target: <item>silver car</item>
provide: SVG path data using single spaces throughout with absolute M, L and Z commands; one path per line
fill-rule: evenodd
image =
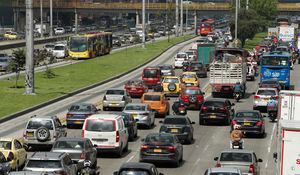
M 49 172 L 37 171 L 32 172 L 34 171 L 13 171 L 15 172 L 10 172 L 9 175 L 56 175 L 56 173 L 52 172 L 53 173 Z
M 87 138 L 78 138 L 60 137 L 55 143 L 51 151 L 53 152 L 64 153 L 64 152 L 69 154 L 73 162 L 77 162 L 77 169 L 80 170 L 84 168 L 84 163 L 87 162 L 91 162 L 91 168 L 95 169 L 97 166 L 97 151 L 94 147 L 91 141 Z
M 150 128 L 154 125 L 155 119 L 155 111 L 151 109 L 149 105 L 148 104 L 138 103 L 129 103 L 131 104 L 127 104 L 122 113 L 131 114 L 137 122 L 138 125 L 143 125 L 148 127 L 146 128 Z
M 27 161 L 25 166 L 23 170 L 28 171 L 38 171 L 49 172 L 53 172 L 57 174 L 76 175 L 77 175 L 77 168 L 76 164 L 74 164 L 70 157 L 67 153 L 44 152 L 43 152 L 35 152 Z
M 113 108 L 116 109 L 123 109 L 127 104 L 132 102 L 132 100 L 128 93 L 123 89 L 110 89 L 108 90 L 107 90 L 103 98 L 103 110 L 106 111 Z
M 233 150 L 222 151 L 219 157 L 215 157 L 214 160 L 217 161 L 216 167 L 232 167 L 237 168 L 241 170 L 243 174 L 252 175 L 259 175 L 260 173 L 260 169 L 259 162 L 262 162 L 262 159 L 258 159 L 256 155 L 253 151 L 243 150 L 237 150 L 231 149 Z
M 0 53 L 0 71 L 7 71 L 7 69 L 11 60 L 11 56 L 10 58 L 7 54 L 4 54 Z
M 237 168 L 226 168 L 219 167 L 215 168 L 210 168 L 206 170 L 204 175 L 242 175 L 242 172 Z

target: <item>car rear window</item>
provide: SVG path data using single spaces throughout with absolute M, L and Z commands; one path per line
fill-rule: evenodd
M 206 106 L 222 107 L 226 106 L 225 105 L 225 103 L 224 102 L 214 101 L 205 101 L 203 105 Z
M 187 58 L 187 55 L 185 54 L 177 54 L 176 57 L 179 58 Z
M 107 90 L 106 94 L 109 95 L 124 95 L 124 90 Z
M 122 171 L 121 171 L 120 175 L 149 175 L 149 173 L 145 171 L 139 170 L 124 170 Z
M 0 141 L 0 148 L 3 148 L 5 150 L 11 150 L 12 143 L 10 142 L 12 141 Z
M 104 132 L 113 132 L 115 130 L 114 121 L 104 120 L 88 120 L 87 122 L 86 129 L 87 131 Z
M 257 95 L 276 95 L 276 92 L 273 90 L 258 90 Z
M 163 83 L 179 83 L 179 80 L 176 78 L 165 78 L 163 81 Z
M 172 66 L 170 65 L 164 65 L 159 67 L 161 68 L 159 69 L 164 70 L 171 70 L 172 68 Z
M 6 58 L 0 58 L 0 62 L 8 62 L 8 59 Z
M 252 162 L 252 154 L 250 153 L 238 153 L 232 152 L 228 152 L 226 153 L 222 153 L 220 159 L 220 161 L 230 161 L 245 162 Z
M 80 104 L 76 105 L 72 105 L 69 111 L 76 112 L 87 112 L 91 111 L 91 106 L 86 104 Z
M 184 94 L 193 95 L 201 94 L 201 91 L 200 90 L 192 89 L 186 89 L 184 92 Z
M 64 46 L 55 46 L 53 50 L 64 50 Z
M 27 126 L 27 129 L 37 129 L 41 127 L 45 127 L 50 130 L 53 130 L 53 125 L 52 120 L 30 120 Z
M 156 135 L 150 135 L 146 137 L 145 142 L 148 143 L 153 143 L 157 142 L 167 144 L 175 143 L 174 142 L 173 136 L 169 135 L 164 135 L 158 134 Z
M 158 73 L 158 70 L 156 69 L 145 69 L 143 72 L 143 77 L 148 78 L 153 78 L 157 77 Z
M 145 101 L 160 101 L 160 97 L 161 99 L 160 95 L 145 95 L 144 98 Z
M 259 118 L 259 114 L 256 112 L 238 112 L 236 115 L 237 118 Z
M 129 105 L 125 107 L 125 110 L 130 110 L 145 111 L 146 110 L 146 106 L 138 105 Z
M 134 81 L 129 81 L 128 80 L 127 85 L 132 86 L 142 86 L 143 85 L 142 81 L 138 80 L 132 80 Z
M 84 147 L 84 142 L 82 141 L 58 141 L 54 144 L 53 148 L 56 149 L 71 149 L 82 150 Z
M 170 124 L 179 125 L 177 124 L 182 125 L 186 125 L 187 124 L 187 120 L 184 118 L 165 118 L 164 123 L 165 124 Z
M 31 168 L 61 168 L 62 166 L 60 160 L 29 160 L 26 166 L 26 167 Z

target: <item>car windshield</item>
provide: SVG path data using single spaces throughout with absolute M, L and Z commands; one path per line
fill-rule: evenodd
M 145 140 L 146 143 L 160 142 L 161 143 L 170 144 L 174 143 L 174 139 L 172 135 L 166 135 L 158 134 L 156 135 L 148 135 Z
M 87 131 L 104 132 L 113 132 L 115 130 L 114 121 L 106 120 L 88 120 L 87 123 L 86 129 Z
M 45 45 L 45 48 L 54 48 L 56 46 L 54 45 Z
M 186 89 L 184 92 L 184 94 L 193 95 L 201 94 L 201 91 L 200 90 L 192 89 Z
M 125 110 L 130 110 L 145 111 L 146 110 L 146 106 L 138 105 L 129 105 L 125 107 Z
M 64 46 L 55 46 L 53 50 L 64 50 Z
M 191 74 L 185 74 L 181 77 L 184 78 L 195 78 L 196 79 L 195 75 Z
M 214 101 L 206 101 L 206 103 L 205 101 L 203 105 L 206 106 L 222 107 L 224 107 L 224 102 Z
M 262 65 L 265 66 L 288 66 L 289 62 L 289 57 L 277 57 L 273 56 L 271 57 L 263 57 L 262 60 Z
M 185 52 L 189 55 L 193 55 L 195 53 L 191 52 Z
M 225 152 L 227 153 L 222 153 L 220 159 L 220 161 L 230 161 L 245 162 L 252 162 L 252 154 L 250 153 L 232 152 Z
M 122 172 L 118 175 L 149 175 L 149 173 L 145 171 L 139 170 L 123 170 L 125 171 L 120 171 Z
M 71 38 L 70 43 L 70 51 L 77 52 L 82 52 L 87 50 L 87 38 L 83 37 L 73 37 L 75 38 Z
M 82 141 L 58 141 L 54 144 L 53 149 L 71 149 L 82 150 L 84 147 L 84 142 Z
M 276 92 L 273 90 L 258 90 L 257 95 L 276 95 Z
M 2 63 L 8 62 L 8 59 L 6 58 L 0 58 L 0 62 L 4 62 Z
M 165 118 L 164 123 L 164 124 L 177 125 L 184 125 L 188 124 L 186 119 L 184 118 Z
M 144 98 L 145 101 L 160 101 L 160 97 L 161 99 L 160 95 L 145 95 Z
M 41 127 L 45 127 L 50 130 L 53 130 L 53 127 L 52 120 L 41 120 L 35 119 L 37 120 L 30 120 L 27 126 L 27 129 L 37 129 Z
M 258 118 L 261 116 L 256 112 L 240 112 L 236 113 L 236 118 Z
M 170 65 L 164 65 L 159 67 L 161 68 L 159 69 L 164 70 L 171 70 L 172 68 L 172 66 Z
M 107 90 L 106 95 L 124 95 L 124 90 Z
M 238 173 L 224 172 L 214 172 L 212 173 L 208 174 L 210 175 L 241 175 Z
M 163 81 L 163 83 L 179 83 L 179 80 L 176 78 L 165 78 Z
M 175 56 L 178 58 L 187 58 L 187 56 L 184 52 L 184 54 L 182 53 L 180 53 Z
M 11 150 L 12 143 L 10 142 L 12 141 L 0 141 L 0 148 L 3 148 L 5 150 Z
M 68 110 L 71 112 L 90 112 L 92 110 L 91 105 L 85 104 L 79 104 L 77 105 L 72 105 L 70 109 Z
M 134 81 L 136 80 L 131 80 L 133 81 L 128 81 L 127 84 L 129 86 L 142 86 L 143 85 L 142 81 L 138 80 Z
M 148 78 L 153 78 L 157 77 L 158 71 L 157 69 L 145 69 L 143 72 L 143 77 Z
M 26 166 L 28 168 L 61 168 L 62 166 L 60 160 L 29 160 Z

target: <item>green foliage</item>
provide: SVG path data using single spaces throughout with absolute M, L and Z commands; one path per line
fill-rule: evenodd
M 15 72 L 16 74 L 15 88 L 18 88 L 18 83 L 20 72 L 23 68 L 24 70 L 24 66 L 26 62 L 25 52 L 24 49 L 15 49 L 17 50 L 13 50 L 12 57 L 12 58 L 8 66 L 8 70 L 12 72 Z
M 276 18 L 277 10 L 277 0 L 250 0 L 249 3 L 250 1 L 249 7 L 257 12 L 259 16 L 260 16 L 268 20 L 274 20 L 275 16 Z

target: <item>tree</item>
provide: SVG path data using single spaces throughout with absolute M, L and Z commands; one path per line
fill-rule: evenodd
M 274 20 L 275 16 L 276 18 L 277 10 L 277 4 L 278 0 L 250 0 L 249 7 L 257 12 L 257 14 L 264 18 L 268 20 Z
M 8 66 L 8 70 L 16 73 L 16 77 L 15 88 L 18 88 L 18 82 L 20 74 L 20 72 L 23 68 L 24 70 L 24 66 L 26 62 L 25 52 L 24 49 L 15 49 L 17 50 L 13 50 L 12 57 L 12 58 Z

